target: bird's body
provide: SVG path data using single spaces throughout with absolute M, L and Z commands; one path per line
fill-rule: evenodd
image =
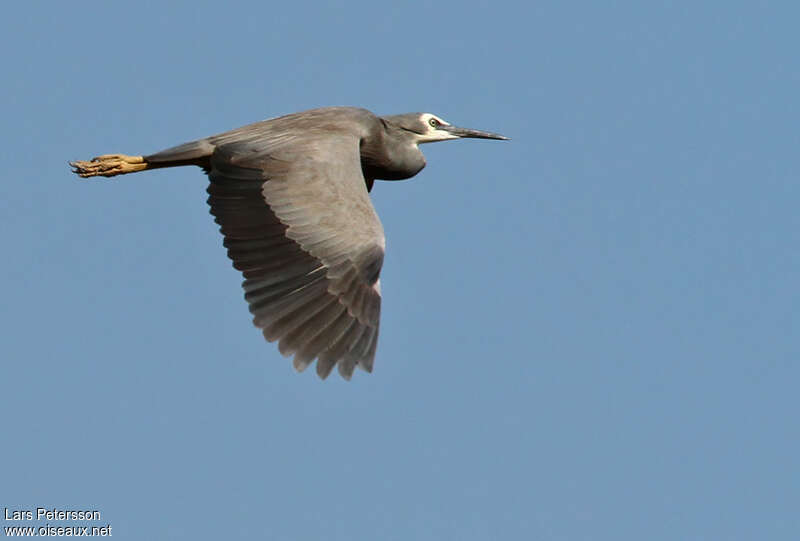
M 108 155 L 72 164 L 79 176 L 110 176 L 156 168 L 193 165 L 203 168 L 210 178 L 208 203 L 221 231 L 233 265 L 244 274 L 245 295 L 256 324 L 268 341 L 278 341 L 281 353 L 294 356 L 294 367 L 303 371 L 316 357 L 318 374 L 324 378 L 338 362 L 339 372 L 348 380 L 357 365 L 371 372 L 377 343 L 381 299 L 379 278 L 385 247 L 383 229 L 368 196 L 375 179 L 396 180 L 413 177 L 426 165 L 418 143 L 465 137 L 505 139 L 499 135 L 457 128 L 426 112 L 380 117 L 362 108 L 329 107 L 273 118 L 144 156 Z

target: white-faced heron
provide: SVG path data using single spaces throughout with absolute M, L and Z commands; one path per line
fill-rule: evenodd
M 301 372 L 316 358 L 318 375 L 325 379 L 337 362 L 340 375 L 349 380 L 356 365 L 371 373 L 377 344 L 381 298 L 379 277 L 385 250 L 384 231 L 368 195 L 375 180 L 401 180 L 415 176 L 426 164 L 418 144 L 462 138 L 507 139 L 501 135 L 456 127 L 427 112 L 379 117 L 362 108 L 328 107 L 297 113 L 260 122 L 144 156 L 108 155 L 69 163 L 80 177 L 112 176 L 165 167 L 192 165 L 202 167 L 209 177 L 209 203 L 234 267 L 243 273 L 245 296 L 256 323 L 268 341 L 277 341 L 280 352 L 287 356 L 294 355 L 293 364 Z

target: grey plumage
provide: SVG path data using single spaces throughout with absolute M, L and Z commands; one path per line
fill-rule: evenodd
M 106 155 L 89 162 L 72 162 L 79 176 L 110 176 L 154 168 L 193 165 L 201 166 L 209 176 L 208 201 L 234 267 L 243 273 L 245 295 L 255 322 L 268 341 L 277 341 L 281 354 L 294 356 L 294 367 L 301 371 L 317 358 L 317 373 L 324 379 L 336 364 L 341 375 L 349 380 L 356 365 L 371 372 L 377 345 L 381 297 L 379 277 L 385 250 L 384 231 L 367 194 L 376 179 L 396 180 L 412 177 L 425 166 L 419 143 L 464 137 L 506 139 L 499 135 L 453 127 L 433 115 L 423 113 L 378 117 L 363 109 L 332 106 L 263 121 L 146 156 Z

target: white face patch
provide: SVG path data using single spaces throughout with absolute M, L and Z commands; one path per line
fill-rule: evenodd
M 424 134 L 418 135 L 417 143 L 423 143 L 447 140 L 456 138 L 458 137 L 446 131 L 441 129 L 441 126 L 448 126 L 451 124 L 437 116 L 430 113 L 422 113 L 420 116 L 420 120 L 426 127 L 428 131 Z
M 430 126 L 430 120 L 432 119 L 443 125 L 449 125 L 449 123 L 437 116 L 430 113 L 424 113 L 420 115 L 420 120 L 427 125 Z

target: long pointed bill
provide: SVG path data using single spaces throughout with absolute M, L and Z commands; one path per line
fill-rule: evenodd
M 450 125 L 443 125 L 438 128 L 457 137 L 464 138 L 477 138 L 501 140 L 509 140 L 509 138 L 499 134 L 488 132 L 458 127 Z

